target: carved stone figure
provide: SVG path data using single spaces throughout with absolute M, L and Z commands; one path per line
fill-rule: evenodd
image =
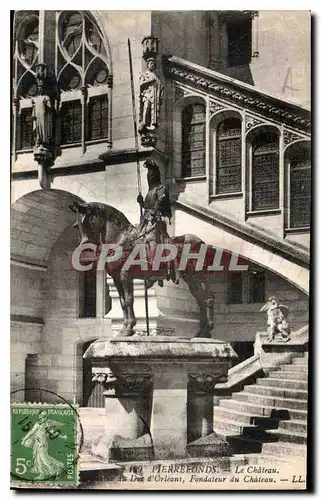
M 36 140 L 35 146 L 40 147 L 49 148 L 52 140 L 52 122 L 53 112 L 51 104 L 51 100 L 49 96 L 43 94 L 43 88 L 41 88 L 39 95 L 33 98 L 32 105 L 33 103 L 33 128 Z
M 147 69 L 140 77 L 140 96 L 139 131 L 142 136 L 145 134 L 153 136 L 149 132 L 154 132 L 159 123 L 160 108 L 162 101 L 164 90 L 163 84 L 157 75 L 155 74 L 156 62 L 155 58 L 149 58 L 146 63 Z
M 264 306 L 262 307 L 260 311 L 267 311 L 267 321 L 269 337 L 267 338 L 268 342 L 276 341 L 279 342 L 286 342 L 290 340 L 290 328 L 287 319 L 289 313 L 289 309 L 284 305 L 280 304 L 278 300 L 275 296 L 271 296 L 268 300 Z
M 34 156 L 35 160 L 39 165 L 38 176 L 40 185 L 44 189 L 50 188 L 51 184 L 51 180 L 50 167 L 54 164 L 54 160 L 57 154 L 57 150 L 55 140 L 57 111 L 59 107 L 60 95 L 56 83 L 55 78 L 45 64 L 41 63 L 36 66 L 37 95 L 32 99 L 33 129 L 35 139 Z

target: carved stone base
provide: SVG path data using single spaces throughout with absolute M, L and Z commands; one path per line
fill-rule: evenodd
M 145 147 L 155 147 L 157 142 L 157 139 L 155 133 L 151 132 L 143 132 L 141 136 L 141 145 Z
M 116 390 L 105 392 L 105 434 L 103 446 L 106 455 L 124 460 L 145 460 L 150 450 L 146 443 L 145 434 L 152 435 L 155 459 L 167 459 L 184 458 L 190 453 L 205 455 L 215 448 L 215 453 L 219 454 L 226 449 L 209 440 L 189 450 L 189 442 L 213 436 L 213 397 L 216 382 L 226 376 L 232 361 L 236 356 L 229 343 L 211 339 L 193 339 L 161 336 L 149 337 L 134 336 L 129 338 L 100 339 L 90 345 L 83 357 L 91 360 L 95 377 L 106 378 L 103 368 L 109 366 L 116 379 L 110 378 Z M 122 446 L 114 446 L 113 439 L 118 434 Z
M 49 167 L 53 165 L 53 155 L 52 151 L 45 147 L 41 145 L 40 146 L 36 146 L 34 149 L 34 157 L 35 161 L 41 165 L 43 165 Z

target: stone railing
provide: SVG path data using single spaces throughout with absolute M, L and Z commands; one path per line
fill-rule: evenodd
M 227 396 L 235 390 L 239 390 L 252 379 L 256 378 L 262 373 L 270 369 L 276 368 L 283 363 L 290 362 L 293 356 L 298 353 L 306 351 L 309 338 L 309 327 L 307 325 L 291 334 L 291 340 L 284 344 L 276 342 L 267 342 L 268 332 L 257 332 L 254 345 L 254 355 L 242 362 L 234 366 L 228 370 L 228 379 L 226 383 L 217 383 L 214 390 Z

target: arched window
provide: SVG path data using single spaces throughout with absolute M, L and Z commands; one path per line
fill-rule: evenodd
M 182 177 L 190 177 L 205 176 L 205 104 L 195 103 L 185 107 L 182 112 Z
M 33 144 L 32 97 L 36 94 L 37 88 L 34 76 L 35 74 L 35 67 L 38 62 L 39 48 L 39 11 L 19 11 L 15 13 L 15 37 L 14 52 L 13 75 L 13 86 L 15 91 L 14 102 L 15 107 L 13 120 L 14 122 L 14 149 L 22 150 L 31 149 Z
M 14 21 L 14 51 L 13 86 L 14 90 L 13 151 L 32 149 L 34 142 L 32 110 L 32 98 L 37 95 L 37 87 L 35 77 L 35 66 L 43 61 L 55 75 L 60 93 L 59 123 L 57 125 L 56 139 L 60 145 L 82 145 L 84 151 L 88 142 L 95 141 L 106 142 L 111 147 L 111 99 L 112 77 L 110 70 L 110 56 L 107 43 L 97 23 L 87 11 L 16 11 Z
M 293 148 L 292 154 L 290 151 L 289 160 L 289 224 L 290 228 L 301 228 L 310 226 L 311 198 L 311 152 L 309 147 L 302 147 L 298 148 Z
M 275 209 L 279 209 L 279 137 L 277 133 L 273 132 L 260 133 L 253 141 L 252 146 L 252 184 L 251 188 L 252 202 L 251 211 Z
M 217 131 L 217 144 L 216 148 L 217 152 L 216 157 L 216 194 L 220 194 L 240 192 L 242 190 L 241 183 L 241 120 L 236 118 L 228 118 L 219 124 Z
M 86 13 L 75 11 L 64 11 L 59 14 L 58 21 L 57 65 L 58 71 L 57 77 L 60 88 L 64 91 L 61 118 L 61 144 L 83 143 L 95 140 L 108 139 L 111 143 L 109 93 L 110 84 L 108 62 L 108 58 L 102 35 L 98 27 Z

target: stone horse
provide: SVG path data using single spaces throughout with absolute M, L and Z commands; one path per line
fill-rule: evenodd
M 115 208 L 106 204 L 93 202 L 83 204 L 74 201 L 70 208 L 76 213 L 77 219 L 74 226 L 78 226 L 82 238 L 81 243 L 88 241 L 99 245 L 105 242 L 110 242 L 122 245 L 124 250 L 132 248 L 139 238 L 137 228 L 128 221 L 124 214 Z M 136 322 L 133 305 L 134 300 L 133 279 L 145 279 L 148 289 L 161 279 L 168 278 L 168 270 L 165 265 L 156 276 L 150 271 L 144 276 L 133 267 L 126 270 L 122 269 L 125 261 L 120 259 L 119 261 L 106 263 L 106 271 L 112 278 L 119 295 L 124 321 L 118 336 L 133 336 Z M 199 329 L 195 337 L 211 338 L 212 320 L 209 313 L 213 298 L 208 277 L 202 273 L 193 271 L 195 270 L 188 266 L 185 271 L 180 271 L 180 276 L 187 284 L 192 295 L 195 299 L 199 308 Z M 178 247 L 178 254 L 181 252 L 184 244 L 190 244 L 191 252 L 204 242 L 193 234 L 185 235 L 171 238 L 171 242 Z

